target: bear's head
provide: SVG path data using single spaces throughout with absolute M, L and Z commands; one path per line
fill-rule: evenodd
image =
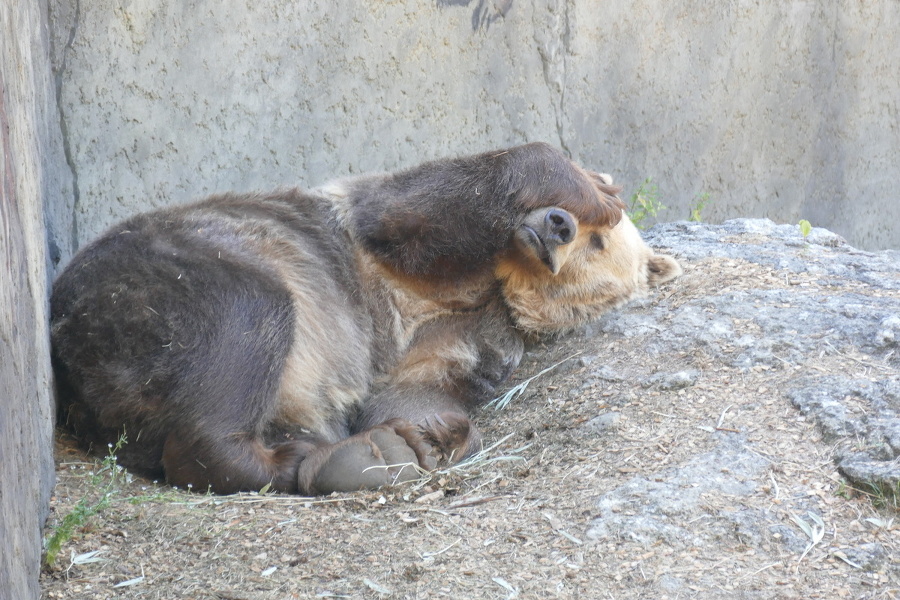
M 683 270 L 671 256 L 655 254 L 646 244 L 635 226 L 623 211 L 617 222 L 580 220 L 575 214 L 558 206 L 536 209 L 529 213 L 516 231 L 512 248 L 502 257 L 494 273 L 501 282 L 504 297 L 518 326 L 531 333 L 549 333 L 569 330 L 599 317 L 602 313 L 647 294 L 650 288 L 677 277 Z

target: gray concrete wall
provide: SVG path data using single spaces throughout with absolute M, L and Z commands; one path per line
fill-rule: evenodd
M 703 219 L 715 221 L 738 216 L 764 216 L 787 223 L 802 218 L 844 234 L 853 244 L 869 248 L 900 247 L 900 33 L 900 2 L 841 0 L 769 2 L 734 0 L 712 3 L 676 1 L 455 0 L 374 2 L 317 0 L 198 0 L 167 3 L 145 0 L 50 0 L 68 155 L 76 180 L 75 203 L 52 214 L 52 236 L 64 257 L 113 222 L 144 208 L 180 202 L 218 190 L 249 190 L 296 183 L 314 185 L 343 174 L 408 166 L 428 158 L 535 140 L 555 142 L 585 164 L 613 173 L 629 194 L 645 178 L 652 177 L 668 210 L 660 215 L 663 220 L 686 218 L 696 196 L 710 194 Z
M 66 192 L 60 133 L 50 69 L 46 6 L 26 0 L 5 0 L 0 3 L 0 525 L 0 598 L 20 599 L 39 598 L 38 579 L 41 550 L 41 533 L 54 480 L 52 430 L 52 410 L 47 322 L 47 269 L 42 204 L 57 204 Z

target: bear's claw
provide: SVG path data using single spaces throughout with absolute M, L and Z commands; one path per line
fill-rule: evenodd
M 472 454 L 477 448 L 480 438 L 477 431 L 465 415 L 452 412 L 439 413 L 425 419 L 419 427 L 422 436 L 433 449 L 431 454 L 438 463 L 457 463 Z

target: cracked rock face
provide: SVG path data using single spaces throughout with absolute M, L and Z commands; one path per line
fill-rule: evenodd
M 900 288 L 900 251 L 865 252 L 849 247 L 839 235 L 816 227 L 803 239 L 795 225 L 778 225 L 766 219 L 737 219 L 718 225 L 675 223 L 655 227 L 650 237 L 652 244 L 674 248 L 680 257 L 695 260 L 710 258 L 738 260 L 776 269 L 787 285 L 775 290 L 746 281 L 745 289 L 728 291 L 705 298 L 701 306 L 690 304 L 676 308 L 668 327 L 658 327 L 644 314 L 605 325 L 607 330 L 624 331 L 658 329 L 658 352 L 700 345 L 715 351 L 727 344 L 736 349 L 724 359 L 741 370 L 782 365 L 809 365 L 784 392 L 795 406 L 818 425 L 825 440 L 836 444 L 835 460 L 842 474 L 861 487 L 900 486 Z M 817 364 L 816 358 L 843 357 L 857 376 L 834 374 Z M 737 321 L 751 326 L 738 334 L 734 326 Z
M 803 377 L 789 393 L 790 400 L 802 413 L 812 418 L 820 428 L 825 439 L 835 444 L 835 458 L 841 473 L 857 486 L 869 490 L 900 490 L 900 380 L 895 376 L 888 379 L 867 379 L 838 376 Z
M 900 253 L 893 251 L 878 253 L 863 252 L 846 245 L 838 235 L 816 227 L 805 239 L 797 234 L 797 226 L 775 224 L 768 220 L 745 220 L 728 221 L 724 225 L 699 227 L 681 222 L 654 229 L 653 243 L 676 246 L 680 255 L 693 258 L 714 256 L 738 259 L 778 268 L 788 280 L 789 288 L 773 290 L 760 289 L 726 293 L 708 298 L 707 305 L 726 317 L 703 322 L 698 334 L 691 336 L 686 329 L 699 326 L 698 308 L 687 308 L 673 319 L 677 326 L 666 335 L 716 344 L 720 340 L 728 340 L 743 349 L 730 361 L 743 369 L 783 362 L 800 365 L 819 355 L 846 355 L 864 377 L 848 377 L 819 371 L 799 378 L 786 392 L 794 406 L 817 423 L 825 439 L 837 444 L 835 459 L 842 473 L 855 484 L 866 488 L 887 486 L 896 489 L 900 482 L 900 357 Z M 735 336 L 729 322 L 749 317 L 758 332 Z M 817 286 L 790 285 L 792 274 L 815 277 Z M 758 238 L 759 244 L 734 243 L 736 239 Z
M 657 480 L 640 476 L 602 497 L 598 504 L 601 514 L 587 534 L 594 539 L 610 539 L 625 537 L 649 546 L 661 541 L 670 546 L 683 547 L 704 545 L 707 541 L 685 522 L 684 516 L 693 515 L 705 496 L 713 493 L 739 497 L 751 494 L 765 475 L 767 460 L 747 449 L 742 440 L 726 438 L 709 452 L 701 454 Z M 757 522 L 764 516 L 760 516 L 753 520 Z M 726 519 L 721 526 L 728 527 Z
M 691 552 L 720 546 L 726 539 L 761 553 L 806 555 L 813 539 L 797 523 L 802 520 L 815 535 L 818 519 L 829 520 L 835 495 L 820 488 L 788 493 L 781 487 L 801 476 L 782 465 L 814 459 L 796 457 L 798 434 L 772 422 L 778 406 L 789 406 L 797 412 L 780 417 L 807 427 L 811 422 L 824 445 L 822 466 L 831 463 L 836 489 L 841 489 L 840 477 L 876 504 L 900 488 L 900 252 L 869 253 L 853 249 L 834 233 L 816 228 L 804 239 L 797 226 L 777 225 L 765 219 L 741 219 L 714 225 L 681 222 L 656 226 L 646 236 L 652 245 L 670 251 L 690 267 L 674 291 L 607 316 L 583 331 L 586 337 L 635 354 L 622 359 L 625 366 L 642 361 L 643 374 L 596 356 L 584 363 L 585 387 L 601 388 L 623 381 L 637 381 L 645 392 L 673 398 L 671 409 L 646 411 L 657 418 L 688 419 L 687 427 L 708 432 L 706 449 L 681 462 L 647 472 L 640 467 L 632 478 L 604 493 L 596 503 L 597 514 L 586 536 L 613 549 L 624 542 Z M 894 559 L 880 542 L 834 545 L 828 552 L 854 569 L 881 570 Z M 719 388 L 719 419 L 699 423 L 684 403 L 704 389 Z M 627 423 L 627 411 L 602 413 L 582 426 L 586 431 L 610 437 Z M 679 590 L 686 583 L 674 575 L 656 582 L 660 592 Z M 754 500 L 763 492 L 773 500 L 764 506 Z M 639 402 L 649 400 L 636 391 L 631 397 Z M 775 430 L 769 437 L 756 434 L 765 428 Z

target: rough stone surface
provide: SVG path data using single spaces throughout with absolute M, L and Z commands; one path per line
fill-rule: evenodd
M 560 146 L 584 164 L 612 173 L 629 193 L 651 176 L 665 205 L 661 220 L 685 219 L 703 194 L 709 194 L 703 220 L 716 221 L 739 216 L 767 216 L 786 223 L 804 218 L 838 232 L 860 247 L 900 247 L 898 99 L 900 95 L 900 45 L 893 42 L 900 27 L 900 3 L 843 1 L 706 4 L 652 1 L 591 3 L 560 0 L 346 2 L 277 0 L 175 3 L 51 0 L 52 33 L 68 159 L 76 179 L 74 202 L 54 203 L 51 214 L 51 247 L 60 261 L 113 222 L 145 208 L 180 202 L 215 191 L 256 189 L 298 183 L 313 185 L 341 175 L 413 165 L 425 159 L 542 139 Z
M 647 303 L 644 310 L 611 314 L 585 330 L 586 337 L 646 338 L 645 350 L 651 357 L 706 355 L 711 361 L 748 374 L 784 370 L 798 372 L 770 393 L 785 395 L 820 431 L 824 442 L 832 445 L 832 457 L 842 475 L 877 502 L 895 502 L 900 489 L 900 357 L 897 330 L 900 319 L 900 252 L 865 253 L 850 246 L 838 235 L 817 227 L 804 239 L 797 226 L 778 225 L 766 219 L 737 219 L 718 225 L 678 222 L 656 226 L 647 237 L 653 245 L 672 249 L 679 257 L 690 262 L 756 265 L 770 269 L 768 284 L 750 278 L 744 283 L 722 282 L 722 290 L 682 303 Z M 720 536 L 735 535 L 750 547 L 764 549 L 773 540 L 799 555 L 811 541 L 767 510 L 737 508 L 710 513 L 706 506 L 712 496 L 726 496 L 739 505 L 740 498 L 770 487 L 766 477 L 772 462 L 767 448 L 750 442 L 734 430 L 707 425 L 699 427 L 715 434 L 715 444 L 710 451 L 651 477 L 640 475 L 602 496 L 598 503 L 600 514 L 587 534 L 597 540 L 631 539 L 651 548 L 656 544 L 685 548 L 714 546 Z M 877 569 L 887 561 L 896 565 L 879 543 L 843 548 L 838 554 L 860 569 Z M 661 371 L 643 379 L 642 387 L 670 391 L 693 385 L 703 374 L 695 371 Z M 845 364 L 857 377 L 836 374 L 826 356 Z M 592 361 L 593 377 L 598 381 L 609 367 Z M 688 517 L 705 512 L 710 523 L 699 527 Z M 602 414 L 587 424 L 592 427 L 607 416 Z M 663 589 L 678 585 L 669 581 L 659 583 Z M 772 286 L 772 276 L 783 281 Z
M 694 259 L 711 256 L 737 258 L 777 268 L 783 272 L 790 285 L 791 273 L 813 275 L 821 286 L 807 291 L 800 287 L 777 290 L 755 290 L 728 293 L 707 298 L 706 304 L 721 316 L 709 321 L 699 308 L 683 310 L 672 319 L 676 326 L 665 331 L 664 337 L 673 336 L 689 344 L 693 342 L 684 327 L 700 329 L 697 338 L 712 345 L 733 344 L 740 349 L 729 363 L 747 370 L 760 365 L 771 367 L 779 363 L 801 364 L 818 355 L 859 352 L 878 361 L 855 360 L 865 379 L 820 373 L 798 377 L 787 392 L 793 404 L 819 424 L 825 439 L 837 445 L 836 459 L 842 473 L 860 487 L 900 491 L 900 355 L 898 351 L 900 316 L 900 253 L 892 250 L 876 254 L 855 250 L 832 232 L 815 228 L 805 240 L 798 233 L 798 226 L 777 225 L 767 220 L 738 220 L 714 227 L 676 223 L 657 228 L 653 240 L 660 244 L 677 244 L 680 254 Z M 759 334 L 735 335 L 729 321 L 749 317 L 759 329 Z M 747 236 L 755 236 L 766 243 L 746 244 Z M 628 329 L 628 323 L 618 323 L 616 327 Z
M 877 378 L 886 374 L 873 374 L 873 379 L 851 378 L 825 375 L 802 378 L 789 394 L 792 403 L 817 423 L 827 440 L 835 444 L 837 463 L 842 473 L 857 486 L 876 493 L 900 494 L 900 379 L 895 372 L 887 379 Z
M 703 496 L 715 493 L 738 497 L 750 494 L 760 485 L 768 463 L 764 458 L 746 449 L 742 440 L 733 436 L 721 440 L 713 449 L 666 473 L 664 478 L 649 479 L 640 475 L 602 497 L 597 504 L 601 514 L 587 534 L 594 539 L 615 539 L 626 537 L 647 546 L 662 542 L 671 547 L 681 548 L 708 545 L 698 533 L 702 529 L 690 527 L 685 517 L 693 515 Z M 750 532 L 743 535 L 752 539 L 759 539 L 759 534 L 753 530 L 764 515 L 758 515 L 748 520 Z M 721 525 L 728 526 L 730 521 L 741 520 L 730 512 Z
M 46 318 L 46 264 L 42 201 L 60 193 L 63 180 L 58 115 L 53 105 L 46 17 L 37 3 L 15 0 L 0 2 L 0 458 L 0 598 L 39 598 L 38 577 L 40 564 L 41 534 L 54 479 L 52 448 L 52 407 L 49 389 L 50 376 Z

